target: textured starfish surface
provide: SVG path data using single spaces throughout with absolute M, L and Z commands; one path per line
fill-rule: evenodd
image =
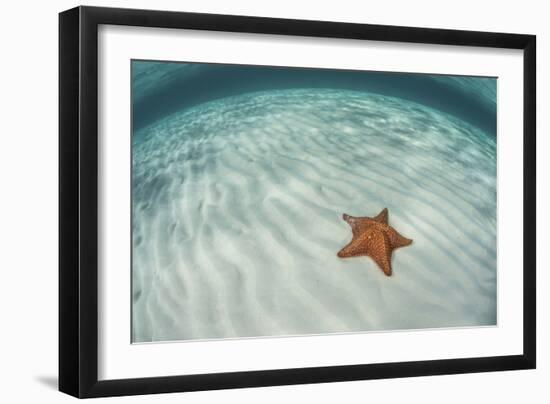
M 342 258 L 361 256 L 367 255 L 372 258 L 387 276 L 391 276 L 392 272 L 391 259 L 392 253 L 394 249 L 405 246 L 410 245 L 413 240 L 406 238 L 401 235 L 392 227 L 388 225 L 388 209 L 384 208 L 376 217 L 354 217 L 343 213 L 343 219 L 351 226 L 353 237 L 350 243 L 340 250 L 337 255 Z

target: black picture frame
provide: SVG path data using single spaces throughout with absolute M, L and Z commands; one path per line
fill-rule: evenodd
M 528 35 L 403 27 L 302 20 L 110 8 L 78 7 L 60 13 L 59 18 L 59 390 L 80 398 L 283 385 L 494 371 L 536 368 L 536 154 L 535 122 L 536 116 L 536 36 Z M 524 237 L 523 282 L 523 353 L 519 355 L 356 365 L 172 376 L 98 381 L 98 374 L 98 115 L 98 28 L 99 24 L 169 28 L 351 39 L 518 49 L 523 50 L 524 71 L 523 84 L 523 137 L 524 145 L 523 168 Z

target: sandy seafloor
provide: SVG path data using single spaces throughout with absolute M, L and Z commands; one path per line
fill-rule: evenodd
M 138 131 L 133 138 L 133 229 L 132 308 L 133 342 L 314 334 L 487 325 L 496 325 L 496 140 L 463 121 L 416 103 L 366 92 L 322 89 L 296 89 L 250 93 L 208 102 L 168 116 Z M 369 257 L 341 259 L 335 254 L 351 240 L 351 230 L 341 215 L 373 216 L 386 206 L 389 210 L 389 223 L 403 235 L 414 240 L 413 245 L 393 251 L 393 275 L 387 278 Z

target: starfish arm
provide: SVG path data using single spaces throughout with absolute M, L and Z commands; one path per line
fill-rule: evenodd
M 346 214 L 344 213 L 342 217 L 343 217 L 343 220 L 347 222 L 350 226 L 352 230 L 352 234 L 355 236 L 358 230 L 358 223 L 357 218 L 354 217 Z
M 343 220 L 347 222 L 351 226 L 353 236 L 355 237 L 357 236 L 373 225 L 373 219 L 368 217 L 356 217 L 345 214 L 343 214 Z
M 373 232 L 369 240 L 369 246 L 367 255 L 371 257 L 382 270 L 387 277 L 392 275 L 391 259 L 392 249 L 388 236 L 383 232 Z
M 344 258 L 362 255 L 366 255 L 367 254 L 363 244 L 363 239 L 354 236 L 350 243 L 349 243 L 338 252 L 337 255 L 339 257 Z
M 345 214 L 343 214 L 343 220 L 347 222 L 350 226 L 352 230 L 352 233 L 354 237 L 361 233 L 361 232 L 363 228 L 368 226 L 370 218 L 356 217 Z
M 385 208 L 377 215 L 372 219 L 380 223 L 387 224 L 388 224 L 388 210 L 389 209 Z
M 409 245 L 414 241 L 405 237 L 398 233 L 394 228 L 390 227 L 389 227 L 386 233 L 388 237 L 390 244 L 392 248 L 393 249 Z

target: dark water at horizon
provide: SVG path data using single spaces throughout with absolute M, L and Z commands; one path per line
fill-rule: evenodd
M 174 112 L 181 111 L 202 103 L 231 96 L 260 91 L 304 88 L 321 89 L 319 88 L 365 91 L 416 102 L 452 115 L 481 129 L 491 137 L 496 137 L 496 78 L 408 73 L 378 72 L 309 68 L 299 68 L 197 63 L 162 62 L 132 60 L 133 127 L 136 131 Z

